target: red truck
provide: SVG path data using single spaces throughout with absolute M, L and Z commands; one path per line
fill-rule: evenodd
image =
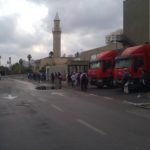
M 89 82 L 91 85 L 96 85 L 98 87 L 103 87 L 105 85 L 109 86 L 113 86 L 113 73 L 115 58 L 118 54 L 118 51 L 116 50 L 109 50 L 102 52 L 99 54 L 95 55 L 95 58 L 93 59 L 91 59 L 89 68 L 88 72 Z
M 145 45 L 140 45 L 132 47 L 130 47 L 124 50 L 120 56 L 116 57 L 115 61 L 114 76 L 114 81 L 115 81 L 117 85 L 123 86 L 123 78 L 125 67 L 128 72 L 129 72 L 131 77 L 130 81 L 131 85 L 130 87 L 131 89 L 135 89 L 138 88 L 139 82 L 140 77 L 141 79 L 142 74 L 141 70 L 145 70 L 144 71 L 147 77 L 147 84 L 150 85 L 150 78 L 149 80 L 150 74 L 150 44 L 143 44 Z

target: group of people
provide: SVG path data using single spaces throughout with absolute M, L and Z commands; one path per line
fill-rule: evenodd
M 61 89 L 62 87 L 62 80 L 66 80 L 68 84 L 69 87 L 76 88 L 76 87 L 81 89 L 82 91 L 86 91 L 88 86 L 88 77 L 87 73 L 83 72 L 85 73 L 78 72 L 68 73 L 66 76 L 61 74 L 60 72 L 52 72 L 50 75 L 50 79 L 53 87 L 55 86 L 57 88 Z M 128 69 L 125 68 L 122 80 L 124 91 L 124 93 L 128 93 L 130 92 L 130 88 L 132 79 L 131 80 L 131 75 L 128 70 Z M 142 90 L 146 89 L 147 85 L 147 80 L 146 74 L 143 69 L 138 70 L 140 71 L 141 76 L 140 80 L 138 80 L 136 85 L 137 85 L 138 90 L 139 94 Z M 46 75 L 47 74 L 38 72 L 39 73 L 29 73 L 28 75 L 28 79 L 32 79 L 36 81 L 45 81 L 46 79 Z
M 50 76 L 52 85 L 52 88 L 60 88 L 58 89 L 62 88 L 62 81 L 63 77 L 60 72 L 52 72 Z M 27 75 L 29 80 L 31 80 L 38 81 L 40 83 L 42 81 L 46 81 L 46 73 L 36 72 L 32 72 L 34 73 L 28 73 L 28 75 Z
M 138 93 L 139 91 L 139 95 L 142 91 L 146 90 L 148 84 L 147 83 L 147 75 L 145 71 L 141 68 L 139 70 L 139 74 L 141 75 L 140 79 L 136 80 L 138 81 L 133 81 L 136 82 Z M 123 79 L 122 80 L 124 87 L 124 91 L 125 93 L 129 93 L 130 88 L 131 84 L 130 86 L 132 80 L 131 77 L 131 75 L 125 67 L 124 72 Z
M 54 83 L 56 87 L 57 86 L 60 90 L 62 87 L 62 80 L 63 78 L 61 73 L 60 72 L 56 73 L 58 72 L 53 73 L 52 71 L 51 76 L 51 82 L 54 88 Z
M 82 91 L 86 91 L 88 86 L 88 77 L 86 73 L 79 73 L 81 72 L 76 73 L 74 72 L 70 74 L 69 72 L 66 76 L 61 74 L 60 72 L 56 73 L 58 72 L 52 72 L 50 75 L 50 79 L 53 86 L 55 85 L 56 86 L 59 88 L 63 87 L 62 86 L 62 80 L 66 80 L 68 84 L 68 86 L 73 88 L 77 87 L 81 88 Z
M 28 73 L 28 79 L 29 79 L 40 82 L 43 81 L 47 80 L 46 79 L 46 74 L 43 72 L 35 72 L 31 73 Z
M 76 73 L 68 74 L 67 77 L 67 81 L 69 86 L 72 86 L 72 88 L 79 87 L 80 87 L 82 91 L 86 91 L 87 90 L 88 82 L 88 77 L 86 73 L 82 73 L 78 72 L 80 73 Z

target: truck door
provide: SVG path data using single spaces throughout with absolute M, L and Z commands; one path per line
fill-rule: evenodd
M 105 60 L 103 66 L 103 71 L 109 76 L 112 72 L 112 60 Z
M 136 58 L 135 56 L 134 67 L 134 72 L 138 72 L 139 68 L 143 68 L 144 66 L 144 58 L 141 56 L 137 56 Z

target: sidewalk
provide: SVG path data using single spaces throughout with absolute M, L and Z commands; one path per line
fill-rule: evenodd
M 150 92 L 145 92 L 147 93 L 142 93 L 139 95 L 138 93 L 136 97 L 137 97 L 133 102 L 135 103 L 137 107 L 145 108 L 146 109 L 150 109 Z
M 136 106 L 150 109 L 150 92 L 146 92 L 144 93 L 140 93 L 140 95 L 137 93 L 123 94 L 119 93 L 122 95 L 123 99 L 127 99 L 125 100 L 131 104 L 135 105 Z M 77 91 L 81 91 L 79 87 L 75 88 L 72 88 L 68 86 L 67 82 L 63 82 L 62 85 L 63 88 L 67 88 L 72 89 Z M 89 89 L 90 91 L 90 86 Z M 99 90 L 101 90 L 100 88 Z M 113 90 L 115 90 L 114 88 Z
M 144 93 L 140 93 L 140 96 L 138 93 L 122 94 L 120 93 L 125 101 L 127 103 L 133 105 L 137 107 L 145 108 L 146 109 L 150 109 L 150 92 L 146 92 Z M 40 82 L 32 80 L 24 79 L 27 80 L 29 82 L 31 82 L 35 84 L 37 89 L 38 86 L 39 88 L 39 90 L 46 90 L 55 89 L 53 90 L 57 89 L 55 90 L 59 89 L 57 84 L 56 86 L 54 83 L 54 85 L 49 81 L 42 81 Z M 69 86 L 68 85 L 66 81 L 62 81 L 62 87 L 61 89 L 65 88 L 66 89 L 70 89 L 78 91 L 81 91 L 80 88 L 72 88 Z M 111 90 L 115 90 L 117 89 L 113 89 Z

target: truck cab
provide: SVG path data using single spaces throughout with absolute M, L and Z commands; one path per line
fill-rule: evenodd
M 142 72 L 141 74 L 141 69 L 145 71 L 149 74 L 150 72 L 150 45 L 140 45 L 138 46 L 130 47 L 124 50 L 122 54 L 120 56 L 116 57 L 115 61 L 114 76 L 114 82 L 119 86 L 123 86 L 123 81 L 122 83 L 124 72 L 125 67 L 130 74 L 131 76 L 131 82 L 133 86 L 133 88 L 137 88 L 139 81 L 140 77 L 141 79 Z
M 118 53 L 117 50 L 107 50 L 109 51 L 105 51 L 97 55 L 96 55 L 94 59 L 91 59 L 88 72 L 89 81 L 91 85 L 96 85 L 98 87 L 103 87 L 104 85 L 111 86 L 112 86 L 113 82 L 113 73 L 114 63 L 115 57 L 116 57 Z

